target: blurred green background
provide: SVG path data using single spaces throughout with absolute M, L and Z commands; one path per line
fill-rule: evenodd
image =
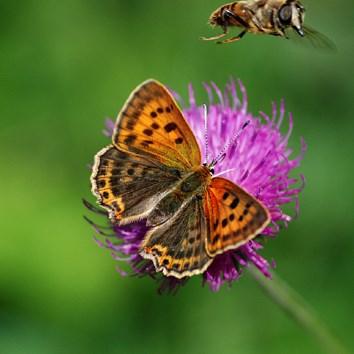
M 90 194 L 88 165 L 97 151 L 109 141 L 101 134 L 105 116 L 115 117 L 131 90 L 143 80 L 153 77 L 170 86 L 186 98 L 188 82 L 192 82 L 198 91 L 199 103 L 206 101 L 201 82 L 213 80 L 222 87 L 231 76 L 242 79 L 248 90 L 250 112 L 257 114 L 260 109 L 270 114 L 272 102 L 285 98 L 287 110 L 294 113 L 295 123 L 291 144 L 298 154 L 300 137 L 304 135 L 309 147 L 304 161 L 298 172 L 306 175 L 307 185 L 301 196 L 301 216 L 276 238 L 268 243 L 261 254 L 277 261 L 277 272 L 306 298 L 327 324 L 350 349 L 354 347 L 353 326 L 353 166 L 354 96 L 353 65 L 354 47 L 353 24 L 354 2 L 308 1 L 306 22 L 330 36 L 339 48 L 336 54 L 325 54 L 279 38 L 248 35 L 240 42 L 226 47 L 200 41 L 199 36 L 220 33 L 207 27 L 207 19 L 211 11 L 221 4 L 220 0 L 201 1 L 85 0 L 58 1 L 48 0 L 0 1 L 0 162 L 2 187 L 0 257 L 0 353 L 20 353 L 243 353 L 319 353 L 318 345 L 267 298 L 247 272 L 231 289 L 224 287 L 218 294 L 201 287 L 199 278 L 193 279 L 175 296 L 158 296 L 155 283 L 151 279 L 122 278 L 115 271 L 115 263 L 108 251 L 98 248 L 92 238 L 93 232 L 81 217 L 87 213 L 81 203 L 81 196 L 93 200 Z

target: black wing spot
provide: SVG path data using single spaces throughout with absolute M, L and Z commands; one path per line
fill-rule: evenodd
M 218 234 L 216 234 L 213 239 L 212 241 L 212 245 L 213 243 L 214 245 L 219 241 L 220 237 L 220 235 Z
M 144 129 L 143 133 L 148 136 L 152 136 L 153 135 L 153 131 L 150 129 Z
M 222 221 L 222 227 L 225 228 L 227 226 L 228 222 L 227 218 L 224 218 Z
M 239 203 L 239 198 L 238 197 L 234 198 L 234 199 L 230 205 L 231 210 L 232 209 L 235 209 Z
M 157 113 L 154 111 L 150 113 L 150 115 L 152 118 L 156 118 L 157 117 Z
M 137 139 L 136 135 L 128 135 L 125 139 L 125 141 L 124 139 L 125 144 L 129 145 L 133 143 L 135 143 L 133 142 Z
M 140 112 L 138 111 L 136 112 L 135 112 L 130 116 L 133 118 L 138 119 L 140 116 Z
M 166 124 L 164 128 L 167 133 L 168 131 L 168 133 L 176 129 L 177 127 L 178 126 L 174 123 L 173 122 Z
M 126 128 L 130 130 L 134 130 L 135 125 L 135 121 L 136 120 L 130 119 L 127 121 Z
M 98 187 L 100 188 L 104 188 L 106 184 L 105 180 L 99 180 L 98 183 Z

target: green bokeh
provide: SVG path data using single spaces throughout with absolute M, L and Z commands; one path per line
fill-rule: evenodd
M 271 102 L 285 98 L 287 110 L 294 113 L 295 123 L 291 144 L 298 154 L 302 135 L 308 144 L 308 152 L 299 172 L 306 176 L 307 186 L 301 196 L 301 216 L 275 240 L 268 242 L 262 254 L 269 259 L 276 259 L 278 273 L 307 299 L 320 316 L 348 347 L 354 347 L 353 330 L 353 174 L 354 91 L 353 68 L 354 45 L 353 26 L 354 3 L 307 0 L 307 21 L 331 37 L 338 47 L 338 54 L 326 54 L 277 38 L 247 35 L 241 42 L 226 47 L 200 41 L 199 36 L 214 33 L 206 24 L 208 15 L 221 1 L 105 0 L 74 0 L 68 1 L 41 0 L 1 1 L 0 6 L 0 163 L 2 187 L 0 257 L 0 353 L 24 353 L 154 353 L 273 353 L 318 353 L 318 345 L 265 296 L 251 277 L 246 275 L 230 289 L 226 287 L 216 294 L 200 286 L 200 279 L 194 279 L 175 296 L 158 296 L 154 282 L 149 279 L 121 278 L 115 271 L 115 264 L 108 252 L 99 248 L 92 239 L 93 232 L 81 217 L 85 212 L 80 197 L 90 197 L 88 165 L 97 151 L 108 142 L 101 133 L 105 116 L 115 117 L 131 90 L 142 81 L 150 77 L 159 79 L 187 98 L 187 83 L 192 82 L 198 91 L 199 102 L 203 104 L 202 81 L 214 80 L 220 87 L 232 76 L 242 79 L 248 90 L 250 112 L 256 114 L 260 110 L 271 113 Z

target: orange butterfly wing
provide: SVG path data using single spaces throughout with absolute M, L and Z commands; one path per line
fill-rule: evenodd
M 195 137 L 172 96 L 163 85 L 154 80 L 148 80 L 139 86 L 133 91 L 119 115 L 117 121 L 113 138 L 113 143 L 118 149 L 140 155 L 151 157 L 168 166 L 172 166 L 185 171 L 201 164 L 201 156 L 198 144 Z
M 267 208 L 256 199 L 241 188 L 225 178 L 215 177 L 212 181 L 205 195 L 204 207 L 204 211 L 209 222 L 209 228 L 207 244 L 207 252 L 209 256 L 213 257 L 228 250 L 237 248 L 257 236 L 267 225 L 270 221 L 270 216 Z

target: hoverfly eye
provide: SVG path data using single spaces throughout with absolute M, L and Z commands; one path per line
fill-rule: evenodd
M 292 10 L 291 6 L 287 5 L 285 5 L 280 9 L 279 14 L 279 18 L 281 22 L 281 23 L 286 24 L 290 24 L 290 23 L 292 16 Z

